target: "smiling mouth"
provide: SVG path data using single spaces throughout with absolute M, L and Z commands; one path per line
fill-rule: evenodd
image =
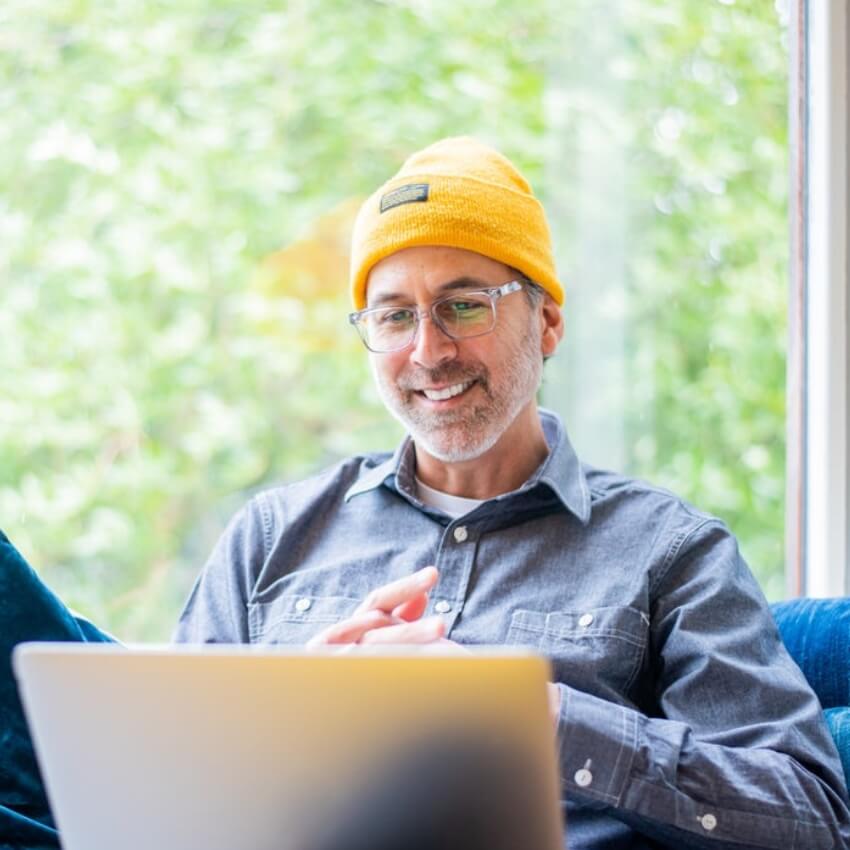
M 460 383 L 439 390 L 433 389 L 425 389 L 417 391 L 422 395 L 431 401 L 444 401 L 460 395 L 466 391 L 476 383 L 476 381 L 471 381 Z

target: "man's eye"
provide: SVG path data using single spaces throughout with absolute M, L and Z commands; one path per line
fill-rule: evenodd
M 380 324 L 392 326 L 395 325 L 407 325 L 413 320 L 411 310 L 393 310 L 379 315 L 378 320 Z
M 488 305 L 476 300 L 465 299 L 463 300 L 455 300 L 450 302 L 446 305 L 450 311 L 452 318 L 459 318 L 480 315 L 482 311 L 488 309 Z

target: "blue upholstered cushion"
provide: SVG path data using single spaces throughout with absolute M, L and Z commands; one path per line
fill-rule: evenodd
M 828 709 L 824 712 L 827 724 L 834 739 L 841 759 L 848 788 L 850 788 L 850 708 L 842 707 Z
M 826 720 L 839 752 L 847 782 L 850 788 L 850 598 L 815 599 L 799 598 L 773 604 L 771 608 L 783 641 L 824 707 Z
M 17 643 L 29 640 L 45 640 L 103 642 L 111 639 L 90 623 L 77 617 L 43 584 L 0 530 L 0 681 L 0 838 L 0 847 L 41 848 L 58 848 L 59 844 L 32 746 L 11 666 L 11 650 Z
M 822 599 L 801 598 L 773 604 L 771 608 L 784 643 L 820 700 L 825 709 L 850 706 L 850 598 Z

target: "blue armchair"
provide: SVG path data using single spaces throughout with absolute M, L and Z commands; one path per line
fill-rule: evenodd
M 824 599 L 800 598 L 770 605 L 783 641 L 792 657 L 800 668 L 821 702 L 827 723 L 838 748 L 848 786 L 850 789 L 850 598 Z

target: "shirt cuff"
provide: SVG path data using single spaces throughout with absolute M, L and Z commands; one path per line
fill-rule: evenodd
M 559 750 L 563 786 L 568 794 L 580 795 L 609 805 L 619 805 L 629 780 L 637 747 L 637 724 L 634 712 L 560 684 L 561 704 L 559 723 Z
M 660 772 L 654 782 L 646 774 L 646 767 L 637 762 L 639 738 L 646 739 L 641 723 L 652 723 L 635 711 L 560 684 L 561 704 L 558 731 L 562 785 L 565 795 L 584 798 L 588 802 L 617 807 L 625 820 L 646 835 L 668 841 L 664 846 L 684 846 L 703 847 L 700 837 L 714 847 L 739 846 L 743 843 L 767 847 L 783 846 L 795 850 L 833 846 L 828 827 L 803 807 L 776 815 L 752 810 L 744 790 L 738 800 L 729 799 L 723 804 L 695 799 L 669 783 Z M 663 749 L 672 751 L 675 745 L 657 737 L 654 741 L 655 756 Z M 667 757 L 659 760 L 675 768 L 678 762 L 672 752 L 667 752 Z

